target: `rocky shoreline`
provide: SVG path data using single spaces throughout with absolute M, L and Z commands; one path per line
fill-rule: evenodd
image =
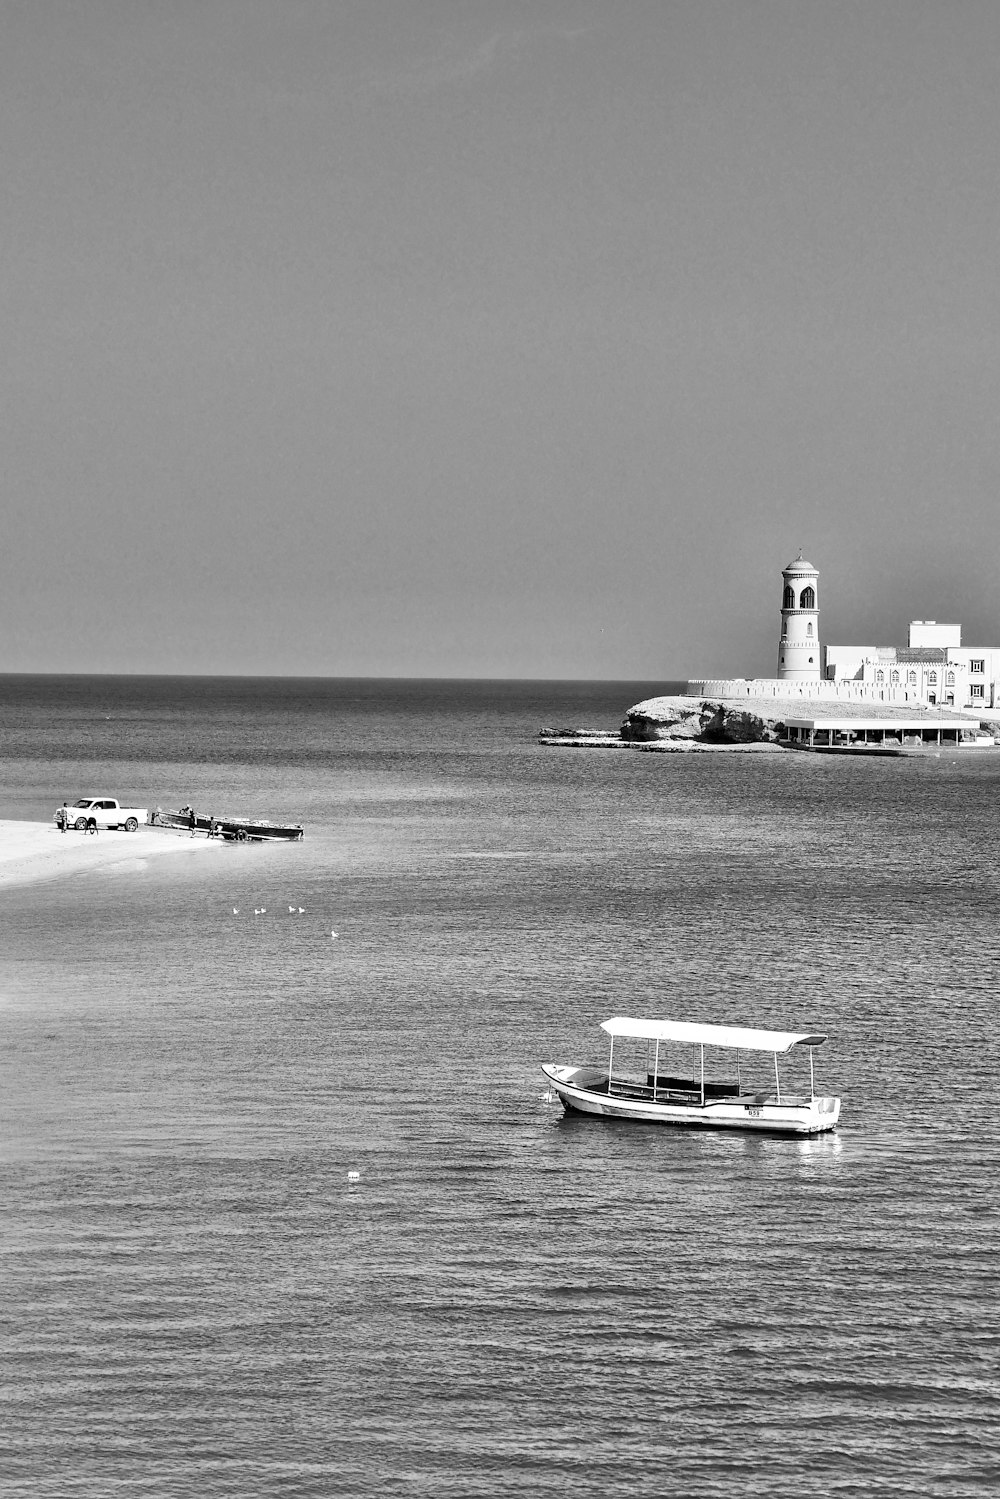
M 674 695 L 648 699 L 628 709 L 618 731 L 577 728 L 544 728 L 538 732 L 541 745 L 564 748 L 599 748 L 666 753 L 687 752 L 781 752 L 787 748 L 787 719 L 801 718 L 808 707 L 834 708 L 837 719 L 898 721 L 900 709 L 894 705 L 846 700 L 766 697 L 730 699 Z M 940 717 L 967 719 L 970 731 L 979 728 L 979 715 L 948 709 L 946 714 L 927 705 L 907 705 L 907 718 L 925 720 L 931 728 Z
M 743 699 L 739 702 L 682 696 L 666 696 L 645 700 L 628 710 L 618 732 L 583 728 L 547 727 L 539 730 L 539 743 L 549 747 L 633 750 L 658 753 L 713 752 L 768 752 L 781 750 L 786 730 L 785 719 L 790 713 L 801 712 L 801 705 L 780 699 L 768 699 L 765 711 L 751 712 Z
M 669 739 L 650 741 L 635 741 L 623 740 L 620 735 L 610 731 L 589 731 L 580 729 L 566 732 L 539 730 L 538 743 L 545 747 L 577 749 L 602 749 L 655 754 L 688 753 L 783 753 L 786 747 L 774 742 L 734 743 L 699 742 L 693 739 Z

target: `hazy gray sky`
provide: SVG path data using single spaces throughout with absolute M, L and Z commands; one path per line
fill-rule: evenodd
M 1000 411 L 1000 5 L 994 0 L 66 0 L 0 0 L 2 440 L 5 526 L 0 561 L 0 669 L 649 678 L 774 672 L 781 566 L 801 548 L 820 569 L 821 635 L 833 643 L 902 642 L 911 616 L 963 621 L 967 643 L 1000 643 L 997 565 Z

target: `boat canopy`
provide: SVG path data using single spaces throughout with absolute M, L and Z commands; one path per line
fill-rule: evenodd
M 601 1027 L 613 1037 L 624 1037 L 771 1052 L 788 1052 L 794 1045 L 818 1046 L 826 1040 L 826 1034 L 800 1033 L 694 1023 L 639 1019 L 624 1017 L 615 1017 L 601 1023 Z

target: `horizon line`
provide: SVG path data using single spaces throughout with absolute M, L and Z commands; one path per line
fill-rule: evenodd
M 0 671 L 0 681 L 11 678 L 43 677 L 88 679 L 97 677 L 108 678 L 187 680 L 316 681 L 451 682 L 516 682 L 547 683 L 570 682 L 586 683 L 667 682 L 688 682 L 689 677 L 669 676 L 647 677 L 503 676 L 359 674 L 355 673 L 322 675 L 313 673 L 301 675 L 286 673 L 217 672 L 67 671 L 52 670 L 42 671 L 20 670 L 16 671 Z

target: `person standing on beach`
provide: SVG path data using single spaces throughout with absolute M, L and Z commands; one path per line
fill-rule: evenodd
M 193 839 L 195 835 L 196 825 L 196 815 L 193 807 L 189 807 L 190 831 L 190 835 Z

